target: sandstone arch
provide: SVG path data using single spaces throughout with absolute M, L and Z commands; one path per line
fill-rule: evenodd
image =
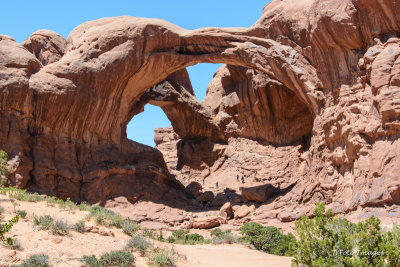
M 60 119 L 56 122 L 41 112 L 39 116 L 44 123 L 56 123 L 49 126 L 74 137 L 81 137 L 85 134 L 96 133 L 100 138 L 111 139 L 118 144 L 121 137 L 121 125 L 131 117 L 130 111 L 137 100 L 148 88 L 164 80 L 171 74 L 190 65 L 203 62 L 239 65 L 260 70 L 281 81 L 304 101 L 314 113 L 318 110 L 316 95 L 321 86 L 314 69 L 296 49 L 271 40 L 249 36 L 246 29 L 223 30 L 210 28 L 196 31 L 188 31 L 163 21 L 124 17 L 109 19 L 109 18 L 86 23 L 76 28 L 68 37 L 66 54 L 61 60 L 44 67 L 30 78 L 30 88 L 38 94 L 50 109 L 68 101 L 71 106 L 70 110 L 59 114 Z M 82 110 L 75 106 L 79 104 L 66 100 L 72 95 L 89 98 L 96 96 L 104 100 L 94 106 L 85 106 L 85 114 L 101 114 L 103 118 L 83 118 L 78 122 L 74 121 L 74 126 L 68 125 L 69 117 L 80 118 L 75 112 L 82 114 Z M 49 103 L 47 94 L 61 86 L 63 88 L 68 87 L 68 94 L 61 94 Z
M 12 182 L 20 186 L 77 200 L 85 199 L 94 202 L 115 197 L 119 194 L 130 195 L 132 200 L 145 197 L 142 193 L 154 187 L 160 192 L 158 201 L 168 192 L 166 184 L 174 184 L 160 152 L 125 139 L 125 125 L 138 110 L 140 100 L 148 89 L 168 82 L 170 75 L 179 75 L 179 71 L 190 65 L 203 62 L 220 63 L 254 70 L 254 75 L 266 76 L 285 90 L 297 96 L 310 112 L 313 121 L 310 149 L 300 154 L 286 154 L 299 165 L 287 164 L 298 182 L 289 195 L 272 204 L 275 209 L 287 211 L 273 215 L 283 220 L 292 220 L 302 214 L 310 212 L 309 207 L 320 200 L 331 204 L 337 212 L 349 212 L 360 206 L 375 206 L 400 203 L 398 176 L 399 148 L 398 67 L 400 21 L 396 13 L 400 7 L 396 0 L 374 2 L 366 0 L 328 1 L 324 0 L 274 1 L 267 5 L 260 20 L 248 29 L 238 28 L 226 29 L 208 28 L 189 31 L 163 21 L 129 17 L 107 18 L 82 24 L 74 30 L 66 41 L 47 31 L 34 34 L 21 46 L 8 36 L 0 36 L 0 91 L 1 111 L 0 146 L 13 156 L 19 154 L 22 162 Z M 199 123 L 205 125 L 204 135 L 226 140 L 228 127 L 214 130 L 215 121 L 223 122 L 213 115 L 197 112 Z M 251 128 L 244 136 L 249 138 L 261 131 Z M 267 140 L 279 139 L 279 135 L 264 135 Z M 193 132 L 181 127 L 184 135 Z M 303 208 L 298 212 L 299 202 Z M 210 101 L 206 106 L 212 109 Z

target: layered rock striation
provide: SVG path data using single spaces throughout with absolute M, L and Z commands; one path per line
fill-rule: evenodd
M 181 186 L 174 176 L 184 183 L 207 178 L 214 183 L 225 179 L 234 179 L 238 172 L 245 177 L 249 186 L 269 183 L 276 188 L 291 188 L 257 210 L 257 218 L 273 217 L 284 221 L 297 219 L 301 214 L 308 214 L 315 203 L 323 201 L 333 207 L 335 212 L 348 212 L 361 207 L 400 204 L 399 151 L 400 113 L 400 17 L 396 15 L 400 8 L 398 1 L 347 0 L 343 1 L 313 0 L 275 0 L 265 7 L 261 18 L 251 28 L 207 28 L 190 31 L 161 20 L 127 17 L 106 18 L 84 23 L 73 30 L 66 40 L 51 31 L 38 31 L 20 45 L 8 36 L 0 35 L 0 146 L 12 156 L 19 155 L 20 164 L 10 183 L 36 191 L 74 199 L 104 203 L 123 195 L 131 204 L 141 200 L 162 203 L 175 207 L 186 203 Z M 171 138 L 157 137 L 157 147 L 164 145 L 170 151 L 176 148 L 176 160 L 172 155 L 166 165 L 161 151 L 127 140 L 126 125 L 148 103 L 160 106 L 171 121 L 178 138 L 171 133 Z M 195 97 L 185 67 L 203 62 L 225 63 L 215 75 L 207 90 L 206 97 L 200 104 Z

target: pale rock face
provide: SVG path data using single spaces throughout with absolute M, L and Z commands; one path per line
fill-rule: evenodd
M 57 61 L 65 54 L 66 46 L 66 40 L 62 37 L 56 33 L 48 30 L 39 30 L 34 33 L 26 40 L 22 44 L 27 50 L 34 54 L 37 59 L 41 62 L 43 66 L 53 63 Z
M 195 180 L 200 183 L 204 180 L 203 190 L 216 193 L 215 203 L 225 203 L 222 188 L 255 187 L 266 183 L 280 190 L 275 198 L 269 198 L 255 213 L 258 219 L 277 218 L 283 221 L 290 221 L 310 212 L 315 203 L 324 201 L 337 212 L 347 212 L 363 207 L 400 204 L 399 155 L 400 111 L 399 107 L 400 83 L 400 31 L 399 2 L 394 0 L 382 1 L 356 0 L 335 1 L 321 0 L 276 0 L 266 5 L 261 18 L 251 28 L 206 28 L 189 31 L 162 20 L 126 17 L 106 18 L 84 23 L 72 31 L 66 40 L 51 31 L 38 31 L 20 45 L 8 36 L 0 35 L 0 147 L 13 156 L 20 155 L 20 164 L 10 182 L 32 190 L 75 200 L 106 204 L 116 198 L 125 197 L 124 211 L 128 212 L 130 206 L 150 202 L 184 210 L 194 205 L 184 197 L 184 186 Z M 155 138 L 158 150 L 126 139 L 126 124 L 148 103 L 160 106 L 171 121 L 173 129 L 158 129 Z M 185 67 L 202 62 L 224 63 L 208 87 L 206 99 L 200 104 L 195 97 Z M 177 213 L 169 224 L 180 224 L 187 216 Z M 147 220 L 155 220 L 155 213 L 137 214 Z M 239 174 L 244 177 L 243 183 L 235 178 Z M 231 199 L 236 201 L 237 195 L 230 193 Z

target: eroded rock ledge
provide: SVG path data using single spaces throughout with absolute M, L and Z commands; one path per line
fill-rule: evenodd
M 398 1 L 347 0 L 343 1 L 308 0 L 271 1 L 264 9 L 263 15 L 252 27 L 227 29 L 207 28 L 190 31 L 161 20 L 126 17 L 106 18 L 84 23 L 72 31 L 66 40 L 51 31 L 38 31 L 20 45 L 8 36 L 0 35 L 0 146 L 12 156 L 19 155 L 21 161 L 15 176 L 11 177 L 11 183 L 37 191 L 74 199 L 104 203 L 123 195 L 131 203 L 150 201 L 188 209 L 181 185 L 171 172 L 183 182 L 207 177 L 211 174 L 232 175 L 237 172 L 246 173 L 246 179 L 259 179 L 261 184 L 267 181 L 275 186 L 296 181 L 292 189 L 256 211 L 258 218 L 275 217 L 285 221 L 309 212 L 316 202 L 325 201 L 337 212 L 348 212 L 362 207 L 400 204 L 400 146 L 399 142 L 400 124 L 400 17 L 396 15 L 400 10 Z M 126 124 L 148 103 L 162 107 L 180 138 L 176 165 L 170 161 L 167 166 L 160 151 L 126 139 Z M 216 74 L 207 91 L 207 96 L 201 104 L 196 99 L 184 68 L 200 62 L 226 63 Z M 251 175 L 256 169 L 265 176 L 258 178 Z M 270 164 L 275 157 L 281 158 L 277 165 Z M 260 167 L 248 170 L 250 163 Z M 247 159 L 242 158 L 244 153 L 251 153 Z

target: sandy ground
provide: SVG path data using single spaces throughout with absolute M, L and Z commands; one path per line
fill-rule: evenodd
M 267 254 L 256 250 L 252 250 L 242 245 L 235 244 L 233 245 L 196 245 L 192 246 L 184 245 L 175 245 L 174 248 L 179 254 L 186 255 L 186 261 L 178 264 L 178 266 L 191 267 L 203 266 L 212 267 L 220 267 L 224 266 L 231 267 L 252 267 L 250 266 L 259 267 L 282 267 L 291 266 L 291 258 Z
M 89 255 L 93 254 L 97 256 L 109 251 L 122 249 L 130 237 L 124 234 L 121 229 L 111 229 L 115 236 L 103 236 L 93 233 L 85 233 L 83 234 L 73 231 L 67 236 L 55 236 L 44 230 L 39 230 L 33 224 L 33 215 L 41 216 L 44 215 L 50 215 L 56 220 L 64 220 L 69 224 L 73 224 L 83 219 L 87 216 L 88 212 L 76 210 L 62 210 L 57 206 L 49 206 L 44 202 L 37 202 L 35 203 L 16 201 L 0 194 L 0 204 L 5 210 L 4 215 L 7 220 L 14 216 L 16 210 L 25 210 L 27 213 L 26 219 L 22 219 L 15 225 L 7 236 L 18 240 L 22 247 L 22 250 L 11 250 L 0 245 L 0 266 L 6 266 L 10 264 L 17 264 L 34 254 L 47 254 L 53 266 L 83 266 L 79 260 L 84 255 Z M 227 266 L 231 267 L 248 266 L 256 267 L 261 266 L 290 266 L 290 258 L 266 254 L 262 252 L 250 249 L 241 245 L 178 245 L 152 241 L 157 247 L 173 248 L 180 255 L 178 263 L 178 267 L 198 267 Z M 143 267 L 148 266 L 146 258 L 134 252 L 136 267 Z M 88 225 L 94 225 L 93 221 L 85 224 Z M 203 235 L 208 236 L 204 231 L 200 231 Z M 168 237 L 168 232 L 164 234 Z

